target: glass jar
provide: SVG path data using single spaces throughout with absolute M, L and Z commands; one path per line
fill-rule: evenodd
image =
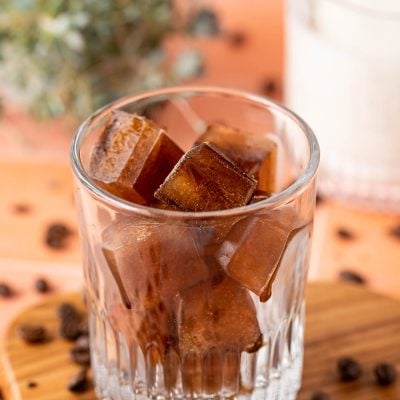
M 398 165 L 400 160 L 400 40 L 400 3 L 396 0 L 288 0 L 286 16 L 286 99 L 288 106 L 303 117 L 318 134 L 321 150 L 321 166 L 318 180 L 321 191 L 327 195 L 347 200 L 363 207 L 385 211 L 400 211 L 400 170 Z

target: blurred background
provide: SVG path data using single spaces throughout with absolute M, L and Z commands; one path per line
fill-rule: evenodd
M 331 9 L 329 0 L 319 0 L 321 7 L 312 12 L 302 2 L 283 4 L 283 0 L 252 0 L 251 4 L 238 0 L 180 1 L 158 0 L 112 0 L 71 2 L 63 0 L 2 0 L 0 22 L 0 231 L 0 336 L 13 315 L 24 306 L 49 294 L 81 288 L 82 276 L 69 159 L 69 147 L 72 136 L 82 120 L 99 107 L 118 97 L 146 89 L 183 83 L 212 84 L 245 89 L 287 104 L 308 121 L 322 144 L 322 177 L 316 215 L 310 280 L 339 280 L 368 286 L 375 291 L 400 298 L 398 264 L 400 257 L 399 173 L 397 168 L 400 125 L 399 75 L 400 65 L 393 57 L 393 48 L 383 49 L 374 42 L 384 38 L 357 37 L 357 28 L 364 33 L 387 18 L 397 24 L 382 24 L 389 30 L 381 35 L 394 35 L 400 28 L 398 10 L 365 8 L 347 10 Z M 345 34 L 352 38 L 350 44 L 333 29 L 335 15 L 344 23 Z M 297 22 L 313 28 L 315 33 L 302 32 Z M 39 280 L 44 278 L 50 289 L 43 290 Z M 373 86 L 365 87 L 365 82 L 373 82 Z

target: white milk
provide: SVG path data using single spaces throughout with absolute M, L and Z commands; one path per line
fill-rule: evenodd
M 322 155 L 319 181 L 322 191 L 341 197 L 345 197 L 366 205 L 388 210 L 400 210 L 400 0 L 290 0 L 288 4 L 286 26 L 286 79 L 286 98 L 288 106 L 307 121 L 316 134 L 320 142 Z

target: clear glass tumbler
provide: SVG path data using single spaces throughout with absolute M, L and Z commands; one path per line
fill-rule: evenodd
M 400 212 L 400 175 L 399 171 L 400 147 L 400 40 L 393 40 L 400 37 L 400 2 L 396 0 L 286 0 L 286 104 L 303 117 L 318 134 L 321 150 L 321 165 L 318 181 L 321 192 L 330 196 L 342 199 L 364 208 L 395 212 Z
M 315 197 L 315 176 L 319 160 L 319 149 L 314 135 L 303 121 L 285 108 L 266 99 L 237 90 L 212 87 L 179 87 L 144 93 L 119 100 L 98 111 L 83 123 L 75 136 L 72 147 L 72 163 L 76 184 L 76 193 L 89 313 L 92 364 L 96 391 L 100 398 L 117 400 L 140 399 L 225 398 L 290 400 L 295 398 L 301 383 L 304 329 L 304 298 Z M 91 154 L 110 113 L 115 108 L 148 116 L 166 129 L 169 134 L 183 149 L 188 150 L 207 125 L 218 122 L 248 132 L 250 136 L 267 135 L 278 146 L 276 194 L 240 208 L 208 212 L 183 212 L 137 205 L 118 198 L 100 188 L 90 178 L 87 171 Z

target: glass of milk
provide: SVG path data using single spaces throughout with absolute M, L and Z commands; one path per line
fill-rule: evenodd
M 286 101 L 288 106 L 304 118 L 318 135 L 322 153 L 319 182 L 321 193 L 344 199 L 365 207 L 386 211 L 400 211 L 400 0 L 287 0 L 286 25 Z

